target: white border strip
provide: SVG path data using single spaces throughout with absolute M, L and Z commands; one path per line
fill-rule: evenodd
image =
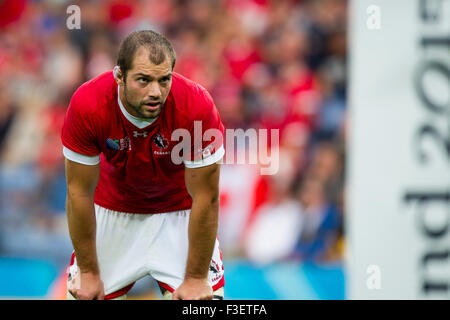
M 71 161 L 86 165 L 96 165 L 101 162 L 100 161 L 100 155 L 92 156 L 87 156 L 73 151 L 64 146 L 63 147 L 63 153 L 66 159 L 71 160 Z
M 213 164 L 216 163 L 222 159 L 225 153 L 225 148 L 224 150 L 223 144 L 215 153 L 208 157 L 201 160 L 193 161 L 184 161 L 185 166 L 188 168 L 198 168 L 208 166 Z

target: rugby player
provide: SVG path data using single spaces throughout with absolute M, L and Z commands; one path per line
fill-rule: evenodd
M 201 134 L 210 129 L 218 130 L 223 134 L 224 128 L 210 94 L 198 84 L 174 72 L 176 57 L 173 47 L 165 37 L 151 30 L 133 32 L 120 44 L 117 67 L 81 85 L 72 96 L 61 134 L 65 159 L 68 192 L 67 199 L 68 226 L 74 249 L 71 261 L 67 295 L 69 299 L 123 299 L 136 281 L 149 275 L 157 281 L 165 299 L 223 299 L 224 271 L 217 235 L 218 223 L 220 161 L 224 155 L 223 140 L 215 138 L 201 141 L 200 149 L 195 149 L 194 132 L 194 121 L 201 122 Z M 190 132 L 192 152 L 184 155 L 183 162 L 176 164 L 170 154 L 178 141 L 172 139 L 172 133 L 179 128 Z

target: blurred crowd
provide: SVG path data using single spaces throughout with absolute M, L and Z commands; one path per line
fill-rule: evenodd
M 69 30 L 66 26 L 68 1 L 0 0 L 0 156 L 0 255 L 46 257 L 62 265 L 67 264 L 72 248 L 68 234 L 64 207 L 66 190 L 60 130 L 71 95 L 81 83 L 115 66 L 119 42 L 130 32 L 140 29 L 152 29 L 165 35 L 174 45 L 177 55 L 175 71 L 200 83 L 212 94 L 226 128 L 280 129 L 280 169 L 276 175 L 261 176 L 257 165 L 224 165 L 222 171 L 219 237 L 224 257 L 240 257 L 260 265 L 286 260 L 307 261 L 334 261 L 342 258 L 343 233 L 343 191 L 346 97 L 347 25 L 347 0 L 159 0 L 137 1 L 107 0 L 77 1 L 81 15 L 81 28 Z

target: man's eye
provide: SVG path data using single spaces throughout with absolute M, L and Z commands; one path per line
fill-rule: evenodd
M 167 82 L 171 79 L 167 78 L 164 78 L 160 79 L 160 82 Z
M 147 79 L 143 78 L 139 78 L 138 81 L 142 83 L 146 83 L 149 81 Z

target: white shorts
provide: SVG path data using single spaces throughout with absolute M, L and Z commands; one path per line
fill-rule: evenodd
M 147 275 L 151 275 L 161 287 L 172 292 L 181 285 L 184 279 L 188 249 L 188 227 L 190 210 L 186 210 L 159 214 L 133 214 L 114 211 L 95 205 L 95 209 L 97 225 L 96 242 L 98 260 L 101 278 L 104 284 L 105 295 L 106 299 L 116 298 L 125 294 L 130 290 L 134 282 Z M 224 286 L 224 270 L 218 240 L 216 240 L 208 275 L 209 282 L 215 291 Z M 69 271 L 70 275 L 77 272 L 76 258 L 73 253 Z

